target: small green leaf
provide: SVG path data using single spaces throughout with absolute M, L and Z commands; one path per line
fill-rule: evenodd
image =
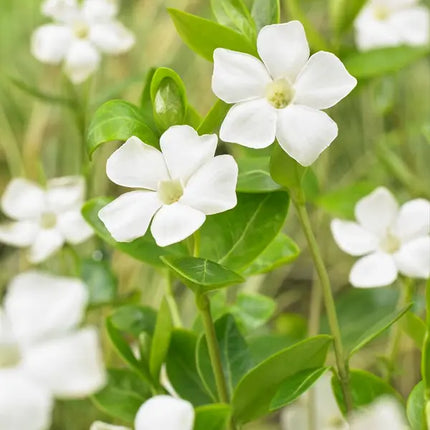
M 240 423 L 245 423 L 258 418 L 269 412 L 271 402 L 282 383 L 288 378 L 301 371 L 304 370 L 323 366 L 332 338 L 328 336 L 321 335 L 321 336 L 312 337 L 281 351 L 270 357 L 249 371 L 242 379 L 239 383 L 234 393 L 232 401 L 234 418 Z
M 171 17 L 179 34 L 183 40 L 193 51 L 210 61 L 213 61 L 213 51 L 217 48 L 224 48 L 236 51 L 248 53 L 252 55 L 257 55 L 255 46 L 243 35 L 229 28 L 214 22 L 182 11 L 175 9 L 168 9 Z
M 424 384 L 421 380 L 412 390 L 408 398 L 406 410 L 409 423 L 411 426 L 412 430 L 422 430 L 426 428 L 425 423 L 425 405 Z
M 357 16 L 367 1 L 368 0 L 330 0 L 330 9 L 331 19 L 333 26 L 334 30 L 339 34 L 343 33 L 349 29 Z
M 221 100 L 217 100 L 210 110 L 206 116 L 202 121 L 197 129 L 197 130 L 200 135 L 204 134 L 208 134 L 216 132 L 219 128 L 225 117 L 227 113 L 231 106 Z
M 258 193 L 276 191 L 280 189 L 280 185 L 274 182 L 270 174 L 270 170 L 269 166 L 270 162 L 270 157 L 260 156 L 255 157 L 242 157 L 237 159 L 239 170 L 238 180 L 236 188 L 237 192 L 252 193 Z
M 204 292 L 241 283 L 245 280 L 238 274 L 221 265 L 207 259 L 191 257 L 162 257 L 162 261 L 190 288 L 199 292 Z
M 118 330 L 133 336 L 137 339 L 141 332 L 147 332 L 152 336 L 155 327 L 157 314 L 153 308 L 146 306 L 141 306 L 132 304 L 134 305 L 125 305 L 118 308 L 113 312 L 109 318 L 114 327 Z
M 195 409 L 195 419 L 194 426 L 193 430 L 225 430 L 229 422 L 231 414 L 231 409 L 229 405 L 223 404 L 213 404 L 209 405 L 201 406 Z
M 89 125 L 87 137 L 87 150 L 89 155 L 92 156 L 93 152 L 101 145 L 107 142 L 116 141 L 125 141 L 132 136 L 136 136 L 147 144 L 158 147 L 158 137 L 146 124 L 145 118 L 142 112 L 137 106 L 122 100 L 112 100 L 105 103 L 97 109 Z
M 271 402 L 270 409 L 272 411 L 279 409 L 291 403 L 308 390 L 328 369 L 328 367 L 319 367 L 321 368 L 307 369 L 299 372 L 286 379 L 281 385 Z
M 252 16 L 254 20 L 258 31 L 266 25 L 275 24 L 280 22 L 280 0 L 254 0 L 252 8 Z
M 418 316 L 411 311 L 406 313 L 406 314 L 401 323 L 403 331 L 414 341 L 417 348 L 421 349 L 423 345 L 425 336 L 426 329 L 425 322 Z

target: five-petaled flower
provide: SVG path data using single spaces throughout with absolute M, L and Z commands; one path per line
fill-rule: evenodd
M 0 314 L 0 429 L 5 430 L 44 430 L 49 428 L 54 397 L 65 399 L 85 397 L 99 390 L 105 383 L 105 372 L 102 360 L 97 330 L 92 327 L 77 328 L 83 317 L 88 299 L 87 289 L 79 279 L 54 276 L 34 271 L 21 274 L 14 278 L 8 288 Z
M 194 410 L 192 405 L 187 401 L 166 395 L 157 395 L 146 401 L 139 409 L 136 415 L 134 425 L 134 430 L 160 430 L 164 429 L 175 430 L 192 430 L 194 422 Z M 127 427 L 117 426 L 104 423 L 99 421 L 93 423 L 90 430 L 132 430 Z
M 106 168 L 107 176 L 118 185 L 139 189 L 125 193 L 104 207 L 99 212 L 99 217 L 116 241 L 127 242 L 145 235 L 151 221 L 151 232 L 158 246 L 166 246 L 183 240 L 199 229 L 204 222 L 207 215 L 215 214 L 233 208 L 237 202 L 235 190 L 239 168 L 231 155 L 214 156 L 217 145 L 217 135 L 205 135 L 199 136 L 192 127 L 184 125 L 170 127 L 160 138 L 161 151 L 144 143 L 136 137 L 131 137 L 109 157 Z
M 46 190 L 34 183 L 22 178 L 15 178 L 8 185 L 1 199 L 1 206 L 4 213 L 15 221 L 0 224 L 0 242 L 19 247 L 30 247 L 29 258 L 31 262 L 36 263 L 42 262 L 63 246 L 65 242 L 77 244 L 86 240 L 93 234 L 92 230 L 83 218 L 80 212 L 85 193 L 85 183 L 83 178 L 78 176 L 56 178 L 48 181 Z
M 132 47 L 135 40 L 133 34 L 115 19 L 118 9 L 115 0 L 86 0 L 80 5 L 77 0 L 46 0 L 42 6 L 42 13 L 53 19 L 54 23 L 41 26 L 34 33 L 32 37 L 32 54 L 41 62 L 52 64 L 59 64 L 64 61 L 64 70 L 72 82 L 76 84 L 83 82 L 97 69 L 101 59 L 100 52 L 113 55 L 124 53 Z
M 430 40 L 430 14 L 428 8 L 419 4 L 419 0 L 370 0 L 364 7 L 355 21 L 356 42 L 359 49 L 364 51 L 375 48 L 403 45 L 419 46 L 428 44 Z
M 312 164 L 337 136 L 338 130 L 336 123 L 322 110 L 333 106 L 348 94 L 356 86 L 356 79 L 349 74 L 340 60 L 333 54 L 321 51 L 309 57 L 310 52 L 303 26 L 298 20 L 283 24 L 268 25 L 260 30 L 257 41 L 257 49 L 262 61 L 249 54 L 219 48 L 214 51 L 214 68 L 211 88 L 218 97 L 227 103 L 234 103 L 223 122 L 220 131 L 220 137 L 223 141 L 236 143 L 253 148 L 265 148 L 277 139 L 282 148 L 299 163 L 305 166 Z
M 358 222 L 345 221 L 337 219 L 332 221 L 331 228 L 335 240 L 340 248 L 345 252 L 354 256 L 364 256 L 357 261 L 350 272 L 350 281 L 353 286 L 360 287 L 375 287 L 389 285 L 395 281 L 399 272 L 407 277 L 430 278 L 430 201 L 423 199 L 416 199 L 408 202 L 399 208 L 395 199 L 387 189 L 380 187 L 356 203 L 355 216 Z

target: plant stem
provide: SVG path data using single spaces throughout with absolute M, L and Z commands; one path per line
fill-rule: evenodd
M 337 370 L 341 386 L 346 409 L 348 413 L 352 411 L 352 399 L 349 384 L 349 375 L 347 361 L 344 351 L 336 310 L 329 277 L 324 263 L 321 254 L 318 244 L 314 235 L 305 203 L 304 193 L 302 192 L 298 199 L 293 196 L 293 201 L 295 205 L 301 226 L 306 237 L 308 244 L 320 282 L 323 297 L 331 333 L 334 340 L 334 348 Z
M 166 288 L 166 300 L 169 307 L 170 311 L 173 321 L 174 327 L 180 328 L 183 326 L 181 318 L 179 311 L 174 294 L 173 289 L 171 272 L 167 272 L 166 279 L 167 277 Z
M 428 279 L 426 283 L 426 331 L 424 339 L 422 351 L 421 368 L 422 378 L 424 383 L 425 391 L 424 389 L 425 401 L 425 412 L 424 416 L 426 428 L 429 428 L 429 421 L 428 410 L 430 402 L 430 279 Z

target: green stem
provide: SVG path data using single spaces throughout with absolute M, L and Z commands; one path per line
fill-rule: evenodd
M 301 192 L 299 198 L 292 197 L 295 205 L 300 223 L 307 240 L 308 244 L 320 282 L 326 311 L 330 328 L 334 341 L 334 348 L 337 370 L 341 386 L 346 409 L 348 413 L 352 411 L 352 399 L 349 384 L 349 374 L 347 360 L 345 355 L 333 296 L 329 277 L 324 263 L 321 254 L 318 244 L 314 235 L 305 203 L 304 193 Z
M 426 283 L 426 331 L 423 344 L 422 352 L 421 371 L 425 389 L 425 395 L 426 413 L 424 414 L 427 426 L 429 418 L 427 415 L 428 406 L 430 401 L 430 278 Z
M 183 326 L 181 318 L 173 290 L 173 282 L 170 272 L 167 272 L 166 295 L 166 300 L 169 307 L 170 311 L 173 321 L 174 326 L 178 328 L 182 328 Z

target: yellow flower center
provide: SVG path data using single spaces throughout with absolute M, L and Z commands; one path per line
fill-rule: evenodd
M 21 358 L 20 352 L 18 346 L 14 343 L 5 343 L 0 345 L 0 368 L 12 367 L 16 366 L 19 362 Z
M 294 90 L 291 85 L 287 79 L 277 79 L 267 85 L 266 90 L 266 97 L 270 104 L 277 109 L 281 109 L 284 108 L 290 104 L 294 96 Z
M 334 416 L 330 417 L 327 424 L 331 427 L 334 428 L 341 428 L 344 426 L 344 422 L 342 418 L 339 416 Z
M 46 212 L 44 213 L 43 213 L 40 219 L 40 226 L 44 229 L 49 229 L 54 228 L 57 222 L 57 218 L 56 215 L 52 212 Z
M 375 18 L 376 19 L 380 21 L 386 20 L 389 17 L 390 13 L 389 9 L 385 6 L 381 5 L 374 7 L 373 14 Z
M 78 21 L 74 23 L 73 28 L 74 35 L 78 38 L 83 39 L 87 38 L 89 34 L 89 27 L 86 23 L 81 21 Z
M 391 254 L 394 253 L 400 249 L 401 243 L 398 237 L 397 237 L 388 230 L 386 236 L 381 240 L 380 245 L 381 249 L 386 252 Z
M 158 196 L 162 203 L 169 205 L 174 203 L 178 201 L 182 197 L 183 193 L 183 188 L 181 182 L 176 179 L 172 179 L 174 180 L 160 181 L 158 188 Z

